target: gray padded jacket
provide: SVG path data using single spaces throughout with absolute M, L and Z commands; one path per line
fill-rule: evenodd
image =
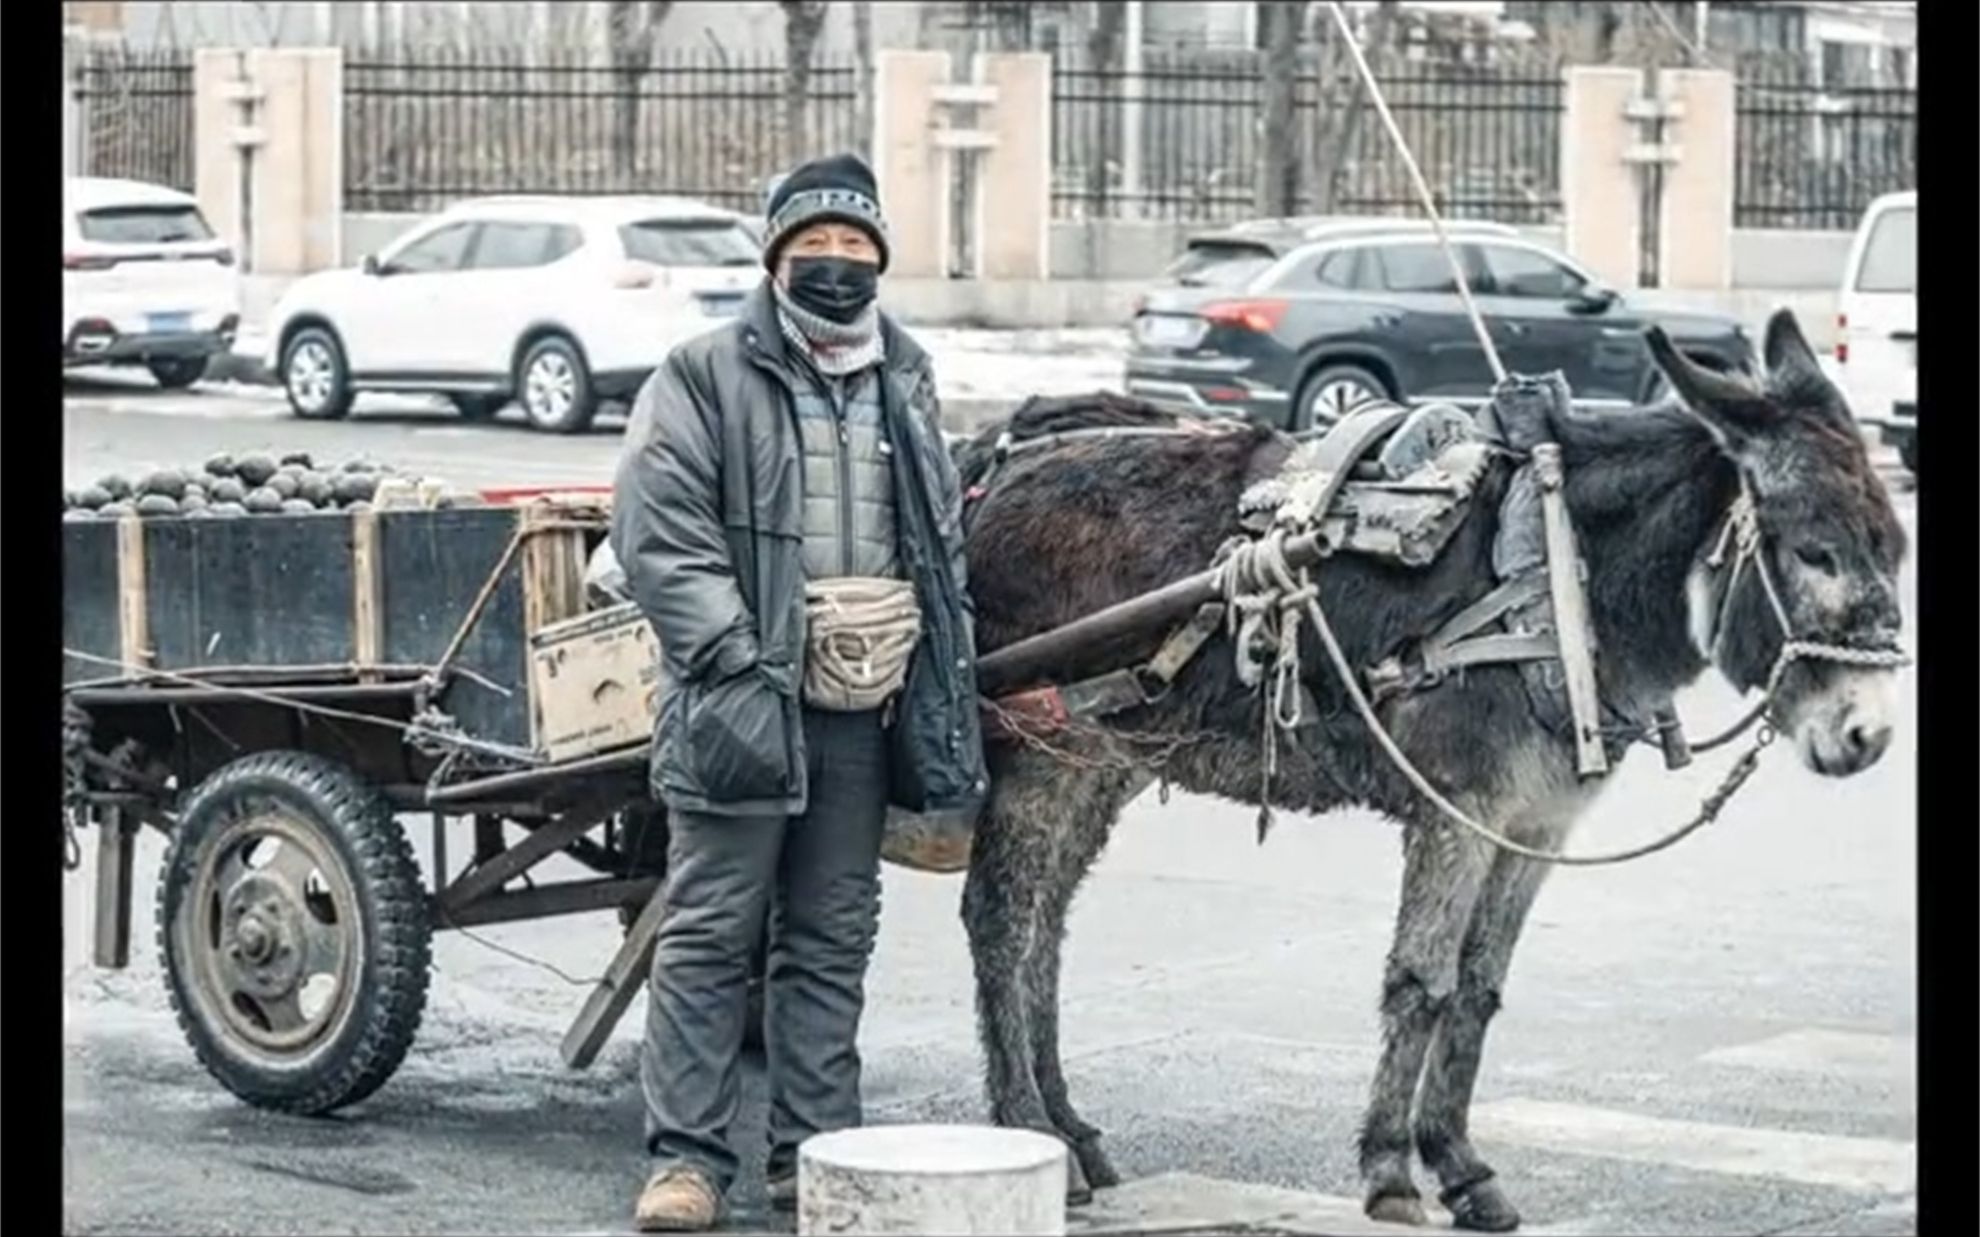
M 677 346 L 642 387 L 635 404 L 616 481 L 611 540 L 634 597 L 653 626 L 662 650 L 662 681 L 651 770 L 654 792 L 673 809 L 732 815 L 803 812 L 808 796 L 800 697 L 804 650 L 804 452 L 794 403 L 807 384 L 777 325 L 768 286 L 757 287 L 735 321 Z M 932 371 L 922 349 L 883 314 L 885 356 L 878 400 L 893 474 L 896 542 L 902 574 L 917 586 L 924 626 L 890 728 L 893 804 L 909 811 L 973 817 L 987 788 L 976 696 L 973 615 L 967 598 L 958 479 L 941 434 Z

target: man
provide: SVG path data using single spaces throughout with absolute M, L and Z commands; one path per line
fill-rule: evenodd
M 698 1231 L 716 1225 L 739 1162 L 725 1139 L 736 1112 L 749 961 L 768 913 L 766 1040 L 770 1094 L 768 1182 L 773 1205 L 794 1206 L 797 1145 L 809 1135 L 860 1123 L 858 1025 L 878 916 L 878 859 L 888 803 L 927 813 L 973 813 L 986 788 L 975 701 L 973 621 L 965 591 L 958 482 L 941 433 L 929 358 L 874 302 L 889 245 L 872 174 L 860 159 L 842 155 L 801 165 L 775 187 L 768 204 L 764 263 L 769 273 L 733 322 L 676 347 L 638 395 L 617 480 L 612 541 L 632 592 L 657 633 L 664 664 L 651 782 L 670 810 L 671 842 L 640 1068 L 653 1173 L 635 1207 L 642 1231 Z

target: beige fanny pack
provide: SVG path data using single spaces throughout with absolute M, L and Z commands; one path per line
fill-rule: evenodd
M 806 582 L 807 646 L 803 685 L 805 703 L 822 710 L 845 712 L 878 708 L 902 686 L 922 625 L 915 587 L 906 580 L 864 577 L 842 577 Z

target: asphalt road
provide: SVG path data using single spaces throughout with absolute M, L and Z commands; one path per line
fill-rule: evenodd
M 1719 822 L 1671 851 L 1619 868 L 1561 872 L 1541 894 L 1489 1045 L 1472 1128 L 1534 1233 L 1915 1233 L 1915 672 L 1905 671 L 1899 738 L 1878 767 L 1843 783 L 1816 778 L 1780 745 Z M 635 1052 L 639 1003 L 589 1073 L 565 1072 L 556 1045 L 584 990 L 489 947 L 516 949 L 580 979 L 598 974 L 618 939 L 613 917 L 596 915 L 442 936 L 421 1040 L 398 1076 L 371 1101 L 328 1121 L 279 1118 L 241 1106 L 202 1073 L 166 1011 L 148 910 L 160 843 L 147 831 L 139 859 L 140 937 L 128 972 L 97 973 L 85 961 L 89 867 L 65 878 L 65 1231 L 81 1233 L 565 1233 L 625 1231 L 642 1168 Z M 1075 909 L 1066 961 L 1064 1029 L 1072 1087 L 1130 1182 L 1074 1222 L 1088 1231 L 1358 1232 L 1353 1135 L 1377 1047 L 1376 999 L 1401 862 L 1394 828 L 1362 812 L 1283 821 L 1260 847 L 1249 808 L 1179 794 L 1163 806 L 1152 792 L 1134 804 Z M 256 398 L 117 394 L 83 387 L 66 403 L 65 479 L 260 445 L 371 455 L 468 483 L 597 481 L 609 476 L 616 433 L 550 440 L 513 427 L 461 427 L 448 412 L 374 412 L 337 426 L 291 423 Z M 957 914 L 960 880 L 889 869 L 862 1047 L 871 1121 L 983 1119 L 966 950 Z M 1646 838 L 1690 814 L 1731 757 L 1716 753 L 1676 776 L 1642 753 L 1622 769 L 1575 841 L 1588 850 Z M 760 1210 L 761 1089 L 751 1081 L 738 1226 L 776 1227 Z M 1696 734 L 1737 715 L 1730 691 L 1709 683 L 1678 703 Z M 1899 508 L 1915 539 L 1915 503 L 1900 491 Z

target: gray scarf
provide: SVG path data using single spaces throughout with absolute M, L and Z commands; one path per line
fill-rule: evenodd
M 779 325 L 786 339 L 794 346 L 802 349 L 821 373 L 830 376 L 841 376 L 858 372 L 884 360 L 884 346 L 880 331 L 877 305 L 869 305 L 852 323 L 840 324 L 810 312 L 791 300 L 783 287 L 773 279 L 770 287 L 777 306 Z

